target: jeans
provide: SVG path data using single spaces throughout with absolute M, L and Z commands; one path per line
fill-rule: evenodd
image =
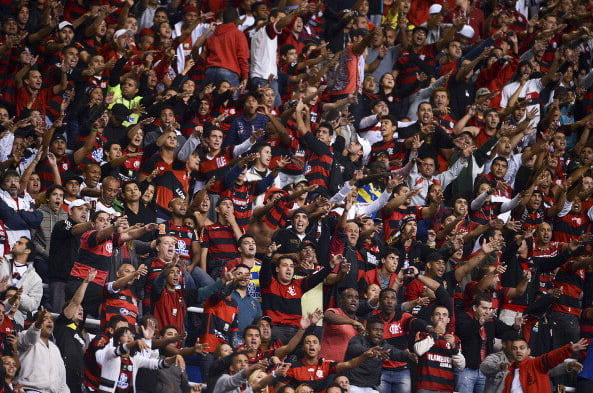
M 379 393 L 411 393 L 411 383 L 410 370 L 408 369 L 399 371 L 395 371 L 383 370 L 381 377 L 381 380 L 379 388 Z
M 196 266 L 191 273 L 192 274 L 184 273 L 184 281 L 188 289 L 198 289 L 213 284 L 215 281 L 204 271 L 199 267 Z
M 51 311 L 60 314 L 65 304 L 65 300 L 66 282 L 57 280 L 49 282 L 49 292 L 51 308 Z
M 580 337 L 580 327 L 578 317 L 574 315 L 558 312 L 552 312 L 551 316 L 551 320 L 553 323 L 553 345 L 555 349 L 567 344 L 578 341 Z
M 224 68 L 216 67 L 211 67 L 206 70 L 204 75 L 204 79 L 201 86 L 205 86 L 211 83 L 215 85 L 223 81 L 226 81 L 230 83 L 232 87 L 238 87 L 240 83 L 239 75 L 232 71 Z
M 272 334 L 273 338 L 281 341 L 283 345 L 286 345 L 290 340 L 296 333 L 298 329 L 296 327 L 289 325 L 277 325 L 272 327 Z
M 267 84 L 274 90 L 275 94 L 274 106 L 279 107 L 282 103 L 279 90 L 278 79 L 274 79 L 271 83 L 266 79 L 261 78 L 257 77 L 254 77 L 250 79 L 251 86 L 256 90 L 261 86 Z
M 354 385 L 350 385 L 349 393 L 379 393 L 379 392 L 371 387 L 359 387 Z
M 457 379 L 456 384 L 455 391 L 461 393 L 483 393 L 485 386 L 485 375 L 479 370 L 470 369 L 466 368 L 466 369 L 460 371 L 457 375 Z

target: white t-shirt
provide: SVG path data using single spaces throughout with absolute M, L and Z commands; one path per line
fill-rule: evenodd
M 524 98 L 527 102 L 527 113 L 534 108 L 538 108 L 538 112 L 535 118 L 531 121 L 530 126 L 532 127 L 536 127 L 540 120 L 539 105 L 539 95 L 544 86 L 542 84 L 540 78 L 528 80 L 526 84 L 523 87 L 519 95 L 519 98 Z M 502 108 L 506 108 L 509 100 L 521 84 L 517 81 L 508 84 L 503 87 L 500 105 Z
M 520 383 L 520 379 L 519 368 L 516 368 L 514 372 L 514 376 L 511 387 L 510 393 L 523 393 L 523 390 Z

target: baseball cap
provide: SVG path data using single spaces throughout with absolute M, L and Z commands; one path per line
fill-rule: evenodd
M 473 28 L 469 25 L 464 25 L 460 31 L 458 31 L 458 34 L 468 39 L 472 39 L 474 36 L 475 32 Z
M 299 252 L 300 251 L 308 247 L 311 247 L 316 250 L 318 245 L 314 242 L 310 240 L 305 240 L 300 244 L 299 248 Z
M 51 142 L 53 142 L 57 140 L 61 140 L 65 142 L 66 142 L 66 139 L 64 134 L 60 133 L 55 133 L 52 137 Z
M 63 21 L 58 24 L 58 30 L 60 31 L 65 28 L 67 27 L 71 27 L 69 28 L 73 29 L 73 26 L 71 22 L 67 21 Z
M 64 181 L 64 183 L 72 180 L 79 181 L 77 182 L 82 183 L 84 179 L 83 178 L 83 177 L 71 171 L 67 171 L 62 174 L 62 178 Z
M 441 13 L 442 9 L 442 5 L 438 4 L 432 4 L 429 9 L 429 15 L 436 14 L 437 14 Z
M 304 182 L 308 184 L 308 181 L 304 175 L 300 175 L 296 177 L 293 182 L 294 185 L 297 185 Z
M 482 87 L 484 88 L 479 88 L 476 92 L 476 97 L 484 96 L 485 95 L 489 95 L 491 93 L 489 89 Z
M 127 119 L 131 113 L 131 112 L 125 105 L 121 104 L 117 103 L 119 104 L 114 104 L 111 109 L 112 114 L 115 119 L 121 122 L 127 120 Z
M 82 199 L 77 199 L 75 200 L 69 204 L 68 209 L 70 212 L 72 208 L 79 207 L 84 205 L 88 205 L 90 204 L 86 201 Z
M 122 29 L 118 30 L 114 33 L 113 38 L 114 40 L 117 39 L 123 35 L 129 32 L 129 30 L 127 29 Z

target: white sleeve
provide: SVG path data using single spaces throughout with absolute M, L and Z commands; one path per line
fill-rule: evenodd
M 113 294 L 117 293 L 120 291 L 113 288 L 114 281 L 107 283 L 107 289 L 108 293 Z
M 351 191 L 354 187 L 347 181 L 337 193 L 332 196 L 329 200 L 330 203 L 341 203 Z
M 519 205 L 522 199 L 520 194 L 517 194 L 512 200 L 508 201 L 502 203 L 501 208 L 501 213 L 503 213 L 509 211 L 513 209 Z
M 414 346 L 414 352 L 420 357 L 422 356 L 427 352 L 434 346 L 434 339 L 430 336 L 429 336 L 424 339 L 415 343 Z
M 458 370 L 462 370 L 466 367 L 466 362 L 465 358 L 461 352 L 457 354 L 452 356 L 452 362 L 454 369 Z
M 593 221 L 593 205 L 588 211 L 587 213 L 589 220 Z
M 557 217 L 563 217 L 569 213 L 572 208 L 573 202 L 566 200 L 561 210 L 557 213 Z M 591 216 L 591 211 L 590 209 L 588 213 L 590 219 Z
M 250 138 L 249 138 L 245 140 L 245 141 L 238 145 L 234 147 L 233 152 L 233 157 L 237 157 L 248 151 L 248 150 L 255 144 L 251 142 Z
M 385 191 L 380 195 L 381 196 L 369 204 L 361 207 L 359 212 L 365 215 L 369 216 L 378 211 L 386 205 L 389 200 L 391 195 L 388 191 Z
M 359 124 L 359 129 L 362 129 L 373 126 L 375 124 L 379 121 L 378 118 L 379 117 L 375 114 L 376 115 L 371 115 L 366 117 L 362 119 L 361 120 Z
M 489 193 L 485 192 L 481 194 L 473 200 L 472 201 L 470 206 L 471 210 L 475 210 L 473 211 L 480 209 L 484 203 Z

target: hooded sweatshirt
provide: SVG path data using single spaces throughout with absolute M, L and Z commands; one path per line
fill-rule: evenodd
M 215 67 L 225 68 L 238 74 L 242 80 L 248 78 L 249 70 L 249 51 L 247 39 L 244 33 L 239 30 L 234 23 L 228 23 L 217 26 L 213 34 L 207 39 L 206 44 L 207 51 L 206 68 Z

